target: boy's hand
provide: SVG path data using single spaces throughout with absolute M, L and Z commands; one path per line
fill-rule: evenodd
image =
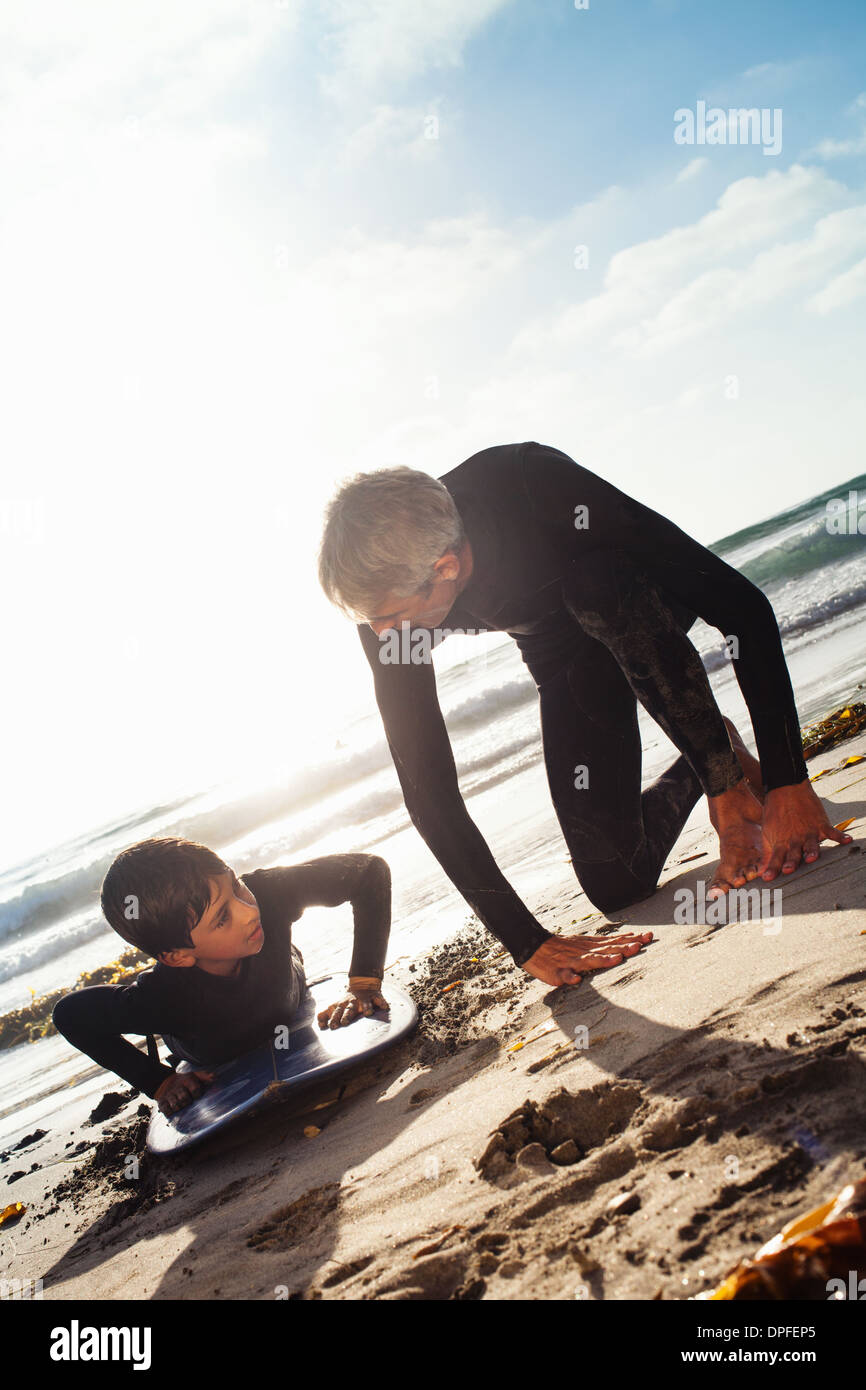
M 158 1107 L 163 1114 L 169 1115 L 185 1107 L 200 1095 L 205 1088 L 205 1083 L 214 1081 L 214 1073 L 204 1070 L 191 1071 L 193 1072 L 175 1073 L 164 1080 L 157 1089 L 154 1098 L 158 1102 Z
M 321 1029 L 334 1028 L 348 1024 L 361 1015 L 368 1015 L 375 1009 L 389 1009 L 388 1004 L 381 992 L 381 980 L 377 977 L 350 977 L 347 995 L 341 1000 L 328 1006 L 317 1015 L 319 1025 Z

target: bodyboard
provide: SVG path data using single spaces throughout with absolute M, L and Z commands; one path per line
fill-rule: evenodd
M 296 1015 L 287 1022 L 288 1046 L 279 1047 L 269 1042 L 224 1064 L 208 1068 L 216 1077 L 196 1100 L 169 1117 L 155 1107 L 148 1129 L 147 1148 L 158 1155 L 180 1151 L 214 1134 L 271 1096 L 284 1099 L 320 1081 L 341 1076 L 399 1041 L 413 1030 L 419 1013 L 411 997 L 391 984 L 383 990 L 391 1008 L 377 1011 L 334 1029 L 319 1029 L 317 1013 L 336 1000 L 340 992 L 330 977 L 309 983 Z M 189 1064 L 181 1061 L 176 1071 L 196 1070 Z

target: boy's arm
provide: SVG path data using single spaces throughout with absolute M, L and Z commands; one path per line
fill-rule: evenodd
M 128 1084 L 152 1098 L 163 1081 L 174 1074 L 173 1069 L 149 1058 L 123 1037 L 124 1032 L 145 1035 L 161 1030 L 136 982 L 125 986 L 91 986 L 66 995 L 55 1006 L 52 1016 L 55 1027 L 75 1047 L 89 1056 L 99 1065 L 123 1078 Z
M 388 863 L 379 856 L 364 854 L 335 854 L 314 859 L 296 866 L 259 871 L 262 883 L 267 882 L 272 891 L 288 897 L 292 919 L 296 920 L 307 906 L 336 906 L 347 901 L 351 902 L 354 916 L 354 946 L 349 972 L 350 980 L 361 977 L 382 978 L 390 930 L 391 908 L 391 878 Z M 260 891 L 256 873 L 243 876 L 255 894 Z

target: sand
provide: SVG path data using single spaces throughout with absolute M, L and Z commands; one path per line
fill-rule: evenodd
M 675 891 L 712 877 L 717 845 L 702 801 L 670 856 L 656 894 L 616 918 L 656 933 L 640 956 L 556 991 L 524 974 L 477 923 L 417 963 L 401 961 L 385 977 L 414 993 L 423 1013 L 419 1031 L 337 1089 L 308 1097 L 303 1114 L 280 1101 L 190 1152 L 158 1161 L 142 1151 L 150 1102 L 106 1077 L 106 1099 L 63 1129 L 27 1135 L 0 1165 L 1 1202 L 24 1201 L 28 1212 L 0 1235 L 4 1277 L 42 1278 L 45 1299 L 642 1299 L 681 1300 L 710 1287 L 789 1219 L 818 1205 L 866 1169 L 862 1107 L 866 1086 L 866 857 L 863 853 L 866 765 L 838 766 L 866 748 L 864 733 L 808 762 L 810 774 L 836 767 L 815 785 L 834 823 L 852 817 L 853 846 L 823 845 L 820 860 L 764 887 L 782 891 L 782 916 L 717 924 L 675 922 Z M 550 884 L 537 914 L 550 930 L 617 931 L 580 896 L 559 841 L 550 848 Z

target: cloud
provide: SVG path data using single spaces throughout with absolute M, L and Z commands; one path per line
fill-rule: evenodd
M 320 77 L 320 86 L 338 104 L 390 83 L 406 82 L 433 68 L 452 68 L 461 66 L 464 47 L 489 20 L 514 0 L 438 0 L 434 3 L 418 3 L 411 0 L 325 0 L 317 6 L 317 14 L 325 23 L 323 47 L 331 69 Z
M 742 80 L 753 82 L 758 81 L 772 84 L 777 87 L 790 84 L 799 80 L 809 71 L 812 65 L 812 59 L 798 59 L 786 62 L 770 61 L 755 65 L 744 71 L 742 75 Z
M 846 307 L 866 294 L 866 257 L 832 280 L 823 289 L 807 301 L 806 307 L 819 314 L 825 315 L 837 309 Z
M 861 127 L 860 133 L 841 139 L 828 138 L 821 141 L 807 151 L 805 157 L 815 157 L 828 160 L 858 155 L 866 152 L 866 127 Z M 859 94 L 847 108 L 847 114 L 862 117 L 866 107 L 866 91 Z
M 701 156 L 693 159 L 678 173 L 675 179 L 675 183 L 681 183 L 693 180 L 709 163 L 708 157 Z
M 866 246 L 866 209 L 865 205 L 830 214 L 820 219 L 808 237 L 786 243 L 779 243 L 755 256 L 748 265 L 735 269 L 722 266 L 702 274 L 669 298 L 657 315 L 625 330 L 615 340 L 622 348 L 659 350 L 699 334 L 717 331 L 724 322 L 743 312 L 749 312 L 791 294 L 811 278 L 824 275 L 834 263 Z
M 716 207 L 692 224 L 672 229 L 659 237 L 640 242 L 615 254 L 609 262 L 601 293 L 534 322 L 520 332 L 515 342 L 520 349 L 606 342 L 610 345 L 633 347 L 653 336 L 651 328 L 668 302 L 683 310 L 682 294 L 702 298 L 703 277 L 715 275 L 719 286 L 736 272 L 723 264 L 766 242 L 773 241 L 846 197 L 846 190 L 820 169 L 795 165 L 786 171 L 771 170 L 765 175 L 745 178 L 730 184 L 718 200 Z
M 811 153 L 818 157 L 825 159 L 832 159 L 855 155 L 866 152 L 866 130 L 858 136 L 841 140 L 827 139 L 819 142 Z
M 251 59 L 260 55 L 275 38 L 293 32 L 304 0 L 279 4 L 266 0 L 185 0 L 181 6 L 170 0 L 149 0 L 146 5 L 131 7 L 112 0 L 80 0 L 73 6 L 62 0 L 41 0 L 40 5 L 0 11 L 0 37 L 6 72 L 0 92 L 0 101 L 11 100 L 32 110 L 62 102 L 64 116 L 73 112 L 98 115 L 108 103 L 136 111 L 156 103 L 179 114 L 195 112 L 248 70 Z
M 293 312 L 314 321 L 322 318 L 332 323 L 343 321 L 351 325 L 355 344 L 379 338 L 384 320 L 424 323 L 445 317 L 483 297 L 492 286 L 516 272 L 527 251 L 518 235 L 489 224 L 481 213 L 430 221 L 415 242 L 375 239 L 354 228 L 323 255 L 304 266 L 293 283 L 290 293 Z
M 302 0 L 280 7 L 268 0 L 186 0 L 180 7 L 169 0 L 154 0 L 137 7 L 118 5 L 111 0 L 82 0 L 74 6 L 55 0 L 16 10 L 13 23 L 8 11 L 0 11 L 0 42 L 4 55 L 4 74 L 0 83 L 0 115 L 5 136 L 0 147 L 0 172 L 8 204 L 20 211 L 28 197 L 65 199 L 73 214 L 95 199 L 111 195 L 116 203 L 142 192 L 142 202 L 153 204 L 157 187 L 168 191 L 200 184 L 221 161 L 261 156 L 267 147 L 264 128 L 255 108 L 226 111 L 226 98 L 249 83 L 258 63 L 278 44 L 290 41 Z
M 350 164 L 361 164 L 374 155 L 385 152 L 406 154 L 415 159 L 428 159 L 436 157 L 440 149 L 439 134 L 441 120 L 439 99 L 435 99 L 423 106 L 418 105 L 397 107 L 387 104 L 377 105 L 372 116 L 348 136 L 343 147 L 343 160 Z M 455 119 L 451 114 L 448 125 L 453 128 Z

